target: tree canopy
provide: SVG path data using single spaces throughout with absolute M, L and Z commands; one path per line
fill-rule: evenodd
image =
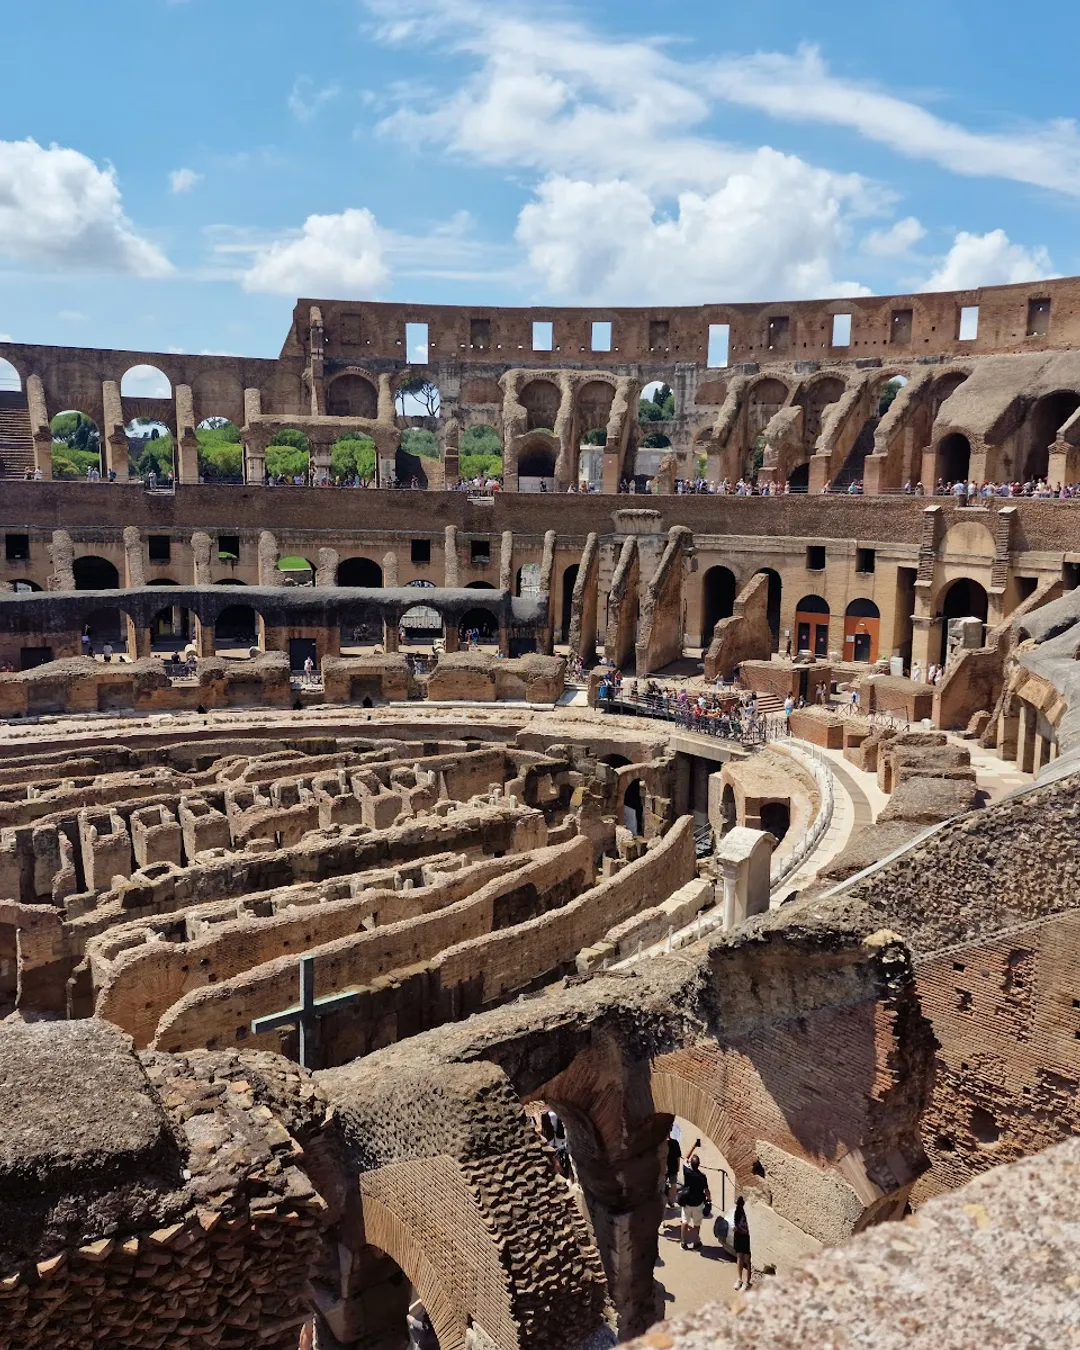
M 663 384 L 653 391 L 651 398 L 639 400 L 639 422 L 645 422 L 664 421 L 673 419 L 675 415 L 675 404 L 673 392 L 668 385 Z
M 400 445 L 402 450 L 413 455 L 436 459 L 441 458 L 437 436 L 433 431 L 422 428 L 407 428 L 402 432 Z
M 79 412 L 67 412 L 56 415 L 50 423 L 52 434 L 52 460 L 54 477 L 65 478 L 85 477 L 88 468 L 100 466 L 100 436 L 96 424 L 87 416 Z
M 440 410 L 440 393 L 438 387 L 425 375 L 418 373 L 408 376 L 398 387 L 395 397 L 400 415 L 406 416 L 406 404 L 411 402 L 415 406 L 419 406 L 420 412 L 416 415 L 432 417 L 438 417 Z

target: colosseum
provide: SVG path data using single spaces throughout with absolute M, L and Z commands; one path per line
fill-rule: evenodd
M 278 360 L 0 345 L 0 744 L 0 1350 L 332 1350 L 583 1350 L 641 1336 L 645 1347 L 1073 1345 L 1080 1320 L 1080 982 L 1080 534 L 1080 280 L 1068 279 L 960 293 L 661 310 L 478 309 L 299 300 Z M 229 428 L 236 479 L 207 472 L 205 431 Z M 83 428 L 85 476 L 71 477 L 61 428 Z M 344 442 L 372 447 L 370 474 L 334 457 Z M 285 484 L 273 456 L 284 444 L 305 461 Z M 132 392 L 131 370 L 155 369 L 158 395 Z M 464 472 L 482 439 L 502 466 Z M 172 458 L 136 473 L 151 439 Z

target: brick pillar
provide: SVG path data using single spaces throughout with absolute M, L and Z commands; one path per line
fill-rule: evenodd
M 1035 760 L 1037 717 L 1036 709 L 1028 703 L 1020 702 L 1019 709 L 1019 722 L 1016 749 L 1016 761 L 1018 768 L 1027 773 L 1035 772 Z

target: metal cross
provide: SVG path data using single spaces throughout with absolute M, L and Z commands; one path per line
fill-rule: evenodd
M 355 1003 L 359 998 L 359 991 L 354 991 L 316 999 L 314 993 L 315 973 L 313 955 L 301 955 L 300 965 L 299 1003 L 280 1012 L 254 1019 L 251 1024 L 252 1033 L 257 1035 L 285 1027 L 296 1027 L 298 1032 L 298 1059 L 302 1067 L 312 1069 L 316 1067 L 312 1061 L 316 1058 L 318 1021 L 328 1013 Z

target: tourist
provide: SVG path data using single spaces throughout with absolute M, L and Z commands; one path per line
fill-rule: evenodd
M 785 727 L 789 727 L 791 715 L 794 709 L 794 698 L 789 692 L 785 699 L 783 708 L 785 720 Z
M 309 654 L 305 659 L 303 668 L 304 672 L 305 682 L 309 684 L 314 683 L 314 661 Z
M 706 1205 L 712 1203 L 707 1178 L 701 1167 L 697 1152 L 701 1144 L 700 1137 L 695 1143 L 687 1159 L 683 1174 L 683 1183 L 676 1196 L 681 1208 L 681 1247 L 685 1250 L 701 1250 L 700 1229 Z
M 922 682 L 922 670 L 921 663 L 917 660 L 912 663 L 910 679 L 917 683 Z
M 106 663 L 111 663 L 113 653 L 113 649 L 110 643 L 106 642 L 103 646 L 102 651 L 103 658 Z
M 733 1245 L 736 1257 L 738 1281 L 736 1285 L 737 1290 L 747 1289 L 751 1288 L 752 1265 L 750 1235 L 743 1196 L 739 1196 L 736 1201 L 733 1219 Z
M 665 1194 L 669 1203 L 674 1203 L 678 1192 L 678 1181 L 682 1155 L 679 1133 L 679 1127 L 673 1123 L 667 1141 L 667 1157 Z

